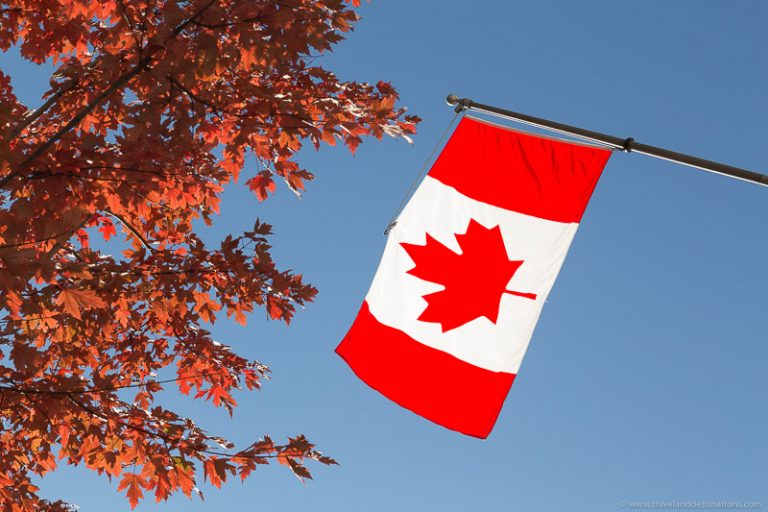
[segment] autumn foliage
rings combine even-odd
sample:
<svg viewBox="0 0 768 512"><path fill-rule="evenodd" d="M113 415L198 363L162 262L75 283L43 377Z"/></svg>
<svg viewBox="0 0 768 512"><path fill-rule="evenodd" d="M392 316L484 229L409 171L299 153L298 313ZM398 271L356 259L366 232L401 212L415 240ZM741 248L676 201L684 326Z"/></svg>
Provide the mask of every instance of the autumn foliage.
<svg viewBox="0 0 768 512"><path fill-rule="evenodd" d="M55 65L47 95L33 108L20 103L11 85L12 70L0 71L0 478L0 511L65 510L67 504L42 500L30 478L51 472L61 463L81 465L116 480L133 507L146 495L161 501L178 492L191 496L202 478L217 487L232 476L247 478L257 466L275 460L307 478L306 460L330 464L303 435L278 443L266 437L238 449L155 401L155 394L168 386L232 412L234 389L257 389L269 370L213 340L206 326L224 315L244 325L248 314L261 307L270 318L289 322L297 306L311 300L317 291L299 275L279 269L270 256L269 225L257 221L251 231L226 237L219 246L208 247L194 231L195 221L211 224L218 212L224 185L240 180L262 201L282 183L297 193L313 175L294 158L302 145L343 144L354 151L365 135L409 137L418 121L394 106L398 95L388 83L370 84L343 81L316 63L358 20L353 6L338 0L13 0L0 3L0 49L16 47L25 60Z"/></svg>

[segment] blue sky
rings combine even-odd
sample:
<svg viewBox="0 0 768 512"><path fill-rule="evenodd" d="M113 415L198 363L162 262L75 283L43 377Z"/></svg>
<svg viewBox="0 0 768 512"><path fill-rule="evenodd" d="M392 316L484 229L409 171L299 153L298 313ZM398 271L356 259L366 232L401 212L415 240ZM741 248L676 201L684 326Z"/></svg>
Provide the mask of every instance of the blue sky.
<svg viewBox="0 0 768 512"><path fill-rule="evenodd" d="M735 2L683 0L673 2L557 1L418 2L377 0L360 8L363 20L323 63L345 79L393 81L410 111L424 118L412 147L401 141L366 141L353 158L342 147L304 152L302 162L318 176L300 202L286 187L264 204L241 187L228 189L221 217L205 235L211 242L251 226L256 216L275 225L274 254L284 267L296 268L321 290L319 297L287 328L254 313L246 328L224 322L214 328L220 340L271 366L273 378L260 393L241 394L235 416L168 395L168 402L196 417L203 426L244 444L266 433L278 438L303 432L342 466L312 468L316 480L302 484L281 467L266 467L244 484L234 481L218 491L203 487L207 501L175 499L165 503L142 502L138 511L242 510L403 511L621 510L622 500L701 500L760 501L768 508L768 294L766 285L768 189L641 156L617 154L609 162L544 311L525 360L492 435L485 442L442 429L384 399L359 381L333 351L353 320L375 272L384 243L383 229L454 112L443 103L449 91L483 102L766 172L768 4L757 0ZM106 481L85 470L65 468L44 481L44 494L77 503L83 510L128 510L127 501ZM37 105L48 75L8 54L0 62L28 104Z"/></svg>

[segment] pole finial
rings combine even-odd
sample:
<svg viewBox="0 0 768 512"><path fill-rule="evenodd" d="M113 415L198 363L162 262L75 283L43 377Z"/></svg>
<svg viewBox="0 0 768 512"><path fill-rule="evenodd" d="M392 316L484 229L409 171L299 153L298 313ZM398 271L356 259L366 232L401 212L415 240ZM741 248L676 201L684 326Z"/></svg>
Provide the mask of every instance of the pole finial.
<svg viewBox="0 0 768 512"><path fill-rule="evenodd" d="M473 103L471 99L465 98L460 98L455 94L450 94L446 97L446 101L449 106L455 106L454 111L458 113L467 110L471 107Z"/></svg>

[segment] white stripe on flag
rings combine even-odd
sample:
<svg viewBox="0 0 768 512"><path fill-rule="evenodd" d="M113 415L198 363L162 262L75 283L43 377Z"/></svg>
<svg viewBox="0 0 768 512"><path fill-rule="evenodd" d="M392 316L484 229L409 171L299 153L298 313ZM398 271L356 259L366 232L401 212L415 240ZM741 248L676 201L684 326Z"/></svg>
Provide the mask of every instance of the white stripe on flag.
<svg viewBox="0 0 768 512"><path fill-rule="evenodd" d="M578 223L560 223L514 212L471 199L428 176L414 194L390 234L381 262L366 299L372 315L382 324L401 330L413 339L479 367L494 371L517 373L545 300L551 289L578 227ZM482 316L460 327L443 332L439 324L416 320L428 304L421 296L443 289L442 285L429 282L405 273L415 265L401 243L424 245L426 233L455 252L462 253L455 235L466 233L471 218L488 228L500 227L509 260L524 260L507 288L537 294L536 301L508 294L502 296L497 324Z"/></svg>

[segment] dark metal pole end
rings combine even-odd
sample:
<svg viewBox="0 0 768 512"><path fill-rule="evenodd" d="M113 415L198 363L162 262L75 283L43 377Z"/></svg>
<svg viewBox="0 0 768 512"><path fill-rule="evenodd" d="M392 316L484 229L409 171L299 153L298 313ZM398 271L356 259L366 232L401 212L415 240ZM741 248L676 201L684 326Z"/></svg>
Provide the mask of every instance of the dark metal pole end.
<svg viewBox="0 0 768 512"><path fill-rule="evenodd" d="M464 98L460 98L454 94L449 94L446 98L447 104L451 106L455 106L454 110L458 113L471 108L473 103L472 99Z"/></svg>

